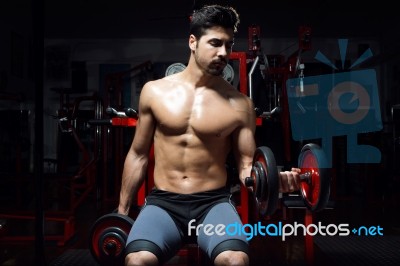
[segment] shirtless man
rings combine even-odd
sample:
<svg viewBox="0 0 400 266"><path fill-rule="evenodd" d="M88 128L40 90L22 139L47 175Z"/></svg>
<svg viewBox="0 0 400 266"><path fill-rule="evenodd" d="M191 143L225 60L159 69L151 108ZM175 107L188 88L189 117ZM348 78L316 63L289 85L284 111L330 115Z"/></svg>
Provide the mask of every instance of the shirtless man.
<svg viewBox="0 0 400 266"><path fill-rule="evenodd" d="M182 72L146 83L142 90L139 105L139 119L133 142L125 160L118 212L122 214L128 215L132 200L146 175L149 151L153 143L155 156L154 181L155 187L146 198L146 203L136 219L127 241L125 265L157 265L162 264L175 255L187 237L189 220L195 219L197 224L225 224L242 223L230 198L230 191L226 188L227 176L225 165L228 154L232 150L238 165L240 180L243 184L246 177L250 175L253 157L256 146L254 137L256 117L252 101L224 80L221 75L228 61L239 21L239 16L233 8L212 5L204 7L194 13L191 20L189 41L190 55L188 65ZM245 236L209 235L200 230L196 241L215 265L249 265L248 246ZM296 170L280 173L281 180L280 191L285 192L299 189L299 178Z"/></svg>

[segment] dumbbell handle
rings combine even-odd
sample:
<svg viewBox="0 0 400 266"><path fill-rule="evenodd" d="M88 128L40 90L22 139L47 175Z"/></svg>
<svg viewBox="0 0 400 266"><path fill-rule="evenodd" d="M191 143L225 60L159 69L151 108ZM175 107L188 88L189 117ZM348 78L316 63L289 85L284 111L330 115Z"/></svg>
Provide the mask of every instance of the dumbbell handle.
<svg viewBox="0 0 400 266"><path fill-rule="evenodd" d="M312 171L309 170L304 172L300 174L299 173L300 180L301 182L305 182L310 183L311 181ZM249 188L250 188L254 187L255 183L255 182L254 178L249 176L245 178L245 186Z"/></svg>
<svg viewBox="0 0 400 266"><path fill-rule="evenodd" d="M304 182L310 182L312 174L312 172L311 171L307 171L305 172L300 174L299 176L301 181ZM254 178L250 177L246 177L245 180L245 186L248 187L253 187L255 183L255 182Z"/></svg>
<svg viewBox="0 0 400 266"><path fill-rule="evenodd" d="M303 183L304 182L310 183L311 179L312 173L311 171L307 171L305 172L300 174L299 177L300 175L300 179Z"/></svg>

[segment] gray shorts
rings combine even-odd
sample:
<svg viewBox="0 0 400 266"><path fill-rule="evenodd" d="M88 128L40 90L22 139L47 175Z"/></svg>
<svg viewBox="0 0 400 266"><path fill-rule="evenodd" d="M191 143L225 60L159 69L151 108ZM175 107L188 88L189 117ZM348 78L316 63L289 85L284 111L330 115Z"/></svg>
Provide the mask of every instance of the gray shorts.
<svg viewBox="0 0 400 266"><path fill-rule="evenodd" d="M241 220L234 205L231 201L231 195L227 188L191 194L179 194L158 190L154 190L147 196L145 205L140 212L131 230L127 240L126 254L138 251L149 251L156 255L160 263L166 262L176 254L184 243L197 241L200 248L208 254L209 258L213 261L217 255L224 251L230 250L241 251L248 253L248 243L244 234L234 235L220 232L221 226L218 226L219 231L214 230L208 231L202 230L206 224L209 230L219 224L225 225L232 224L242 224ZM204 226L199 229L196 233L196 229L200 223Z"/></svg>

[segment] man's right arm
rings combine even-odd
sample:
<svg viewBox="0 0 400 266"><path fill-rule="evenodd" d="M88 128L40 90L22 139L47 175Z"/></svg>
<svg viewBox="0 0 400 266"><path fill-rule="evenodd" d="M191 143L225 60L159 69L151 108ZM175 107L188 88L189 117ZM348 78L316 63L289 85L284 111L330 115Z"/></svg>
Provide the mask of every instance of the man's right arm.
<svg viewBox="0 0 400 266"><path fill-rule="evenodd" d="M147 173L148 158L150 149L152 144L155 125L155 121L150 106L151 97L150 94L151 89L148 83L143 87L140 97L139 106L139 117L136 128L134 138L125 160L122 176L118 213L128 215L133 198L139 189Z"/></svg>

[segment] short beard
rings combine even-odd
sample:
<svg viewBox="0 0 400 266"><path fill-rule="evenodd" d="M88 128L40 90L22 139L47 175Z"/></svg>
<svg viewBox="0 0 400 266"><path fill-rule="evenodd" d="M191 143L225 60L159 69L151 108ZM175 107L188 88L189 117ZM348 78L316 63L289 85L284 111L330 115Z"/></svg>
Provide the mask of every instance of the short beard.
<svg viewBox="0 0 400 266"><path fill-rule="evenodd" d="M223 72L223 69L219 69L207 68L206 71L209 74L215 76L222 76Z"/></svg>
<svg viewBox="0 0 400 266"><path fill-rule="evenodd" d="M194 55L196 63L200 68L204 69L204 71L208 74L212 75L213 76L222 76L224 68L220 69L211 68L209 67L203 68L201 62L201 61L198 56L197 53L194 52ZM212 63L211 64L212 66Z"/></svg>

